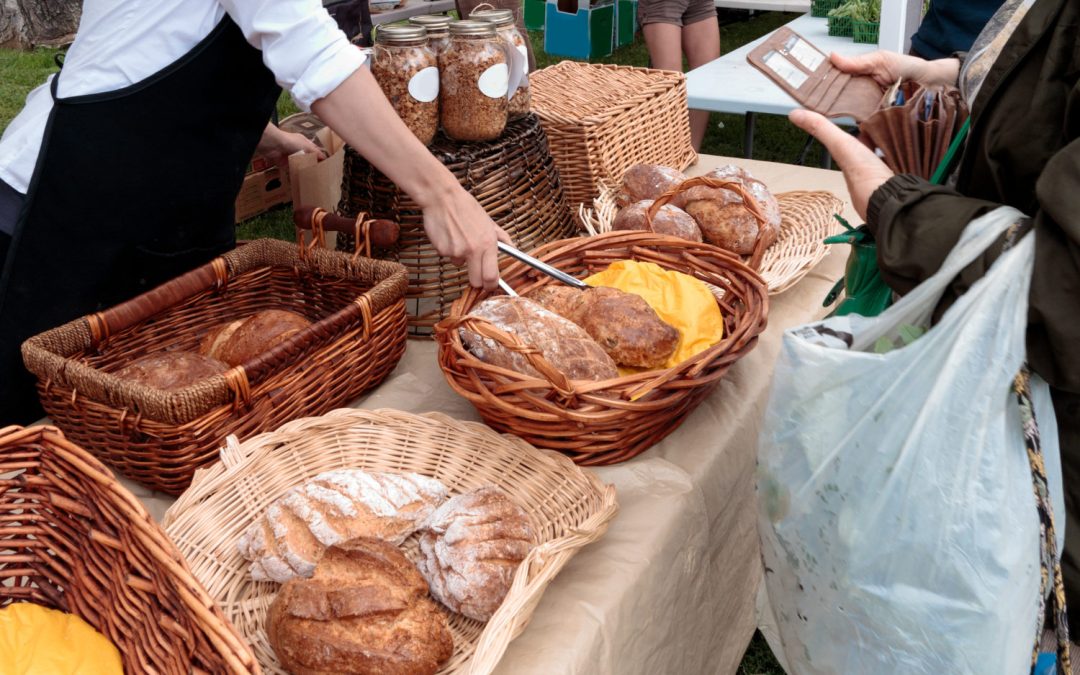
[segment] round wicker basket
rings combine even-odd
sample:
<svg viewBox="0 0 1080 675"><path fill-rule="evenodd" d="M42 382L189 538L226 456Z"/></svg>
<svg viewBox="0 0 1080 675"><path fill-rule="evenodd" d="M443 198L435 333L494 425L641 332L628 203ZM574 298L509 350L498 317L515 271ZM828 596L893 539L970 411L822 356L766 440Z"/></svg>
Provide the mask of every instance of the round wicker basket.
<svg viewBox="0 0 1080 675"><path fill-rule="evenodd" d="M555 453L540 451L513 437L501 436L480 423L460 422L440 414L417 415L400 411L340 409L323 416L298 420L239 444L233 438L221 454L222 461L197 475L190 489L167 511L163 522L167 532L192 561L193 572L248 641L266 672L283 673L263 630L266 613L279 588L276 584L252 581L235 542L280 494L324 471L349 468L377 471L415 472L439 479L455 494L491 484L502 489L531 516L541 540L519 567L503 604L486 624L447 611L455 652L440 673L490 674L513 639L523 631L548 584L580 548L600 538L617 511L614 489ZM405 543L405 554L416 560L416 535Z"/></svg>
<svg viewBox="0 0 1080 675"><path fill-rule="evenodd" d="M615 232L553 243L533 252L536 257L578 278L604 269L614 262L627 259L646 261L696 277L712 287L725 321L724 338L712 347L674 367L601 381L569 381L548 363L538 351L487 322L466 315L491 293L471 289L452 307L451 316L438 325L439 361L450 386L474 405L487 423L496 429L514 434L535 445L562 451L581 465L611 464L634 457L668 435L709 394L733 363L753 348L767 321L768 298L764 281L737 256L713 246L646 232ZM462 326L526 355L541 377L533 377L486 364L464 349L459 330ZM521 295L547 283L558 283L517 262L502 267L502 277Z"/></svg>
<svg viewBox="0 0 1080 675"><path fill-rule="evenodd" d="M549 242L574 236L577 232L544 132L536 116L531 114L509 124L500 139L489 142L458 142L439 135L429 149L452 172L488 213L514 240L518 248L526 251ZM347 148L344 169L342 197L338 210L344 215L355 216L361 213L396 221L402 228L398 245L392 248L375 250L376 257L391 259L405 265L410 275L406 297L410 335L430 337L434 325L448 314L450 306L468 286L467 270L438 255L423 230L423 213L413 200L354 150ZM352 251L354 244L352 235L338 235L338 249Z"/></svg>

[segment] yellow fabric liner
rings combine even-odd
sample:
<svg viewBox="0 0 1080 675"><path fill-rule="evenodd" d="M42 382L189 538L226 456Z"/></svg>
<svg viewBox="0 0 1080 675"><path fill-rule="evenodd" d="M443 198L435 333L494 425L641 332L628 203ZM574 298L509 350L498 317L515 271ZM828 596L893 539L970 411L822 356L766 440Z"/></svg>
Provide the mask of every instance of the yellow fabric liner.
<svg viewBox="0 0 1080 675"><path fill-rule="evenodd" d="M660 318L680 331L680 345L662 368L668 368L678 364L713 346L723 338L724 330L723 317L715 297L703 282L686 274L665 269L654 263L623 260L612 264L605 270L589 277L585 280L590 285L612 287L641 296L656 311ZM637 373L641 370L619 367L622 375Z"/></svg>
<svg viewBox="0 0 1080 675"><path fill-rule="evenodd" d="M123 665L118 650L110 641L78 616L26 602L12 604L0 610L0 672L4 675L123 675Z"/></svg>

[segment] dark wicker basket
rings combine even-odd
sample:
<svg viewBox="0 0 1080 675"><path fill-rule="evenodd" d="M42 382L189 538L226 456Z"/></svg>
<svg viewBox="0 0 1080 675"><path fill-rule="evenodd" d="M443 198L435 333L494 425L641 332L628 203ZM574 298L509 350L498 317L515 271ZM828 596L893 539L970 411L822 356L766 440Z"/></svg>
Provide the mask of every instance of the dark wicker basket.
<svg viewBox="0 0 1080 675"><path fill-rule="evenodd" d="M575 236L576 228L544 133L536 116L530 115L509 124L501 138L491 142L457 142L440 135L430 147L433 154L443 162L500 226L504 228L522 250L529 250L553 241ZM411 335L430 337L434 324L449 314L450 306L468 286L467 271L437 254L424 232L422 211L411 199L355 151L348 147L346 153L340 212L351 217L366 212L370 217L390 219L399 223L401 231L398 245L391 249L375 250L375 256L398 261L409 271L409 287L406 297ZM338 235L338 248L353 251L354 243L352 235Z"/></svg>

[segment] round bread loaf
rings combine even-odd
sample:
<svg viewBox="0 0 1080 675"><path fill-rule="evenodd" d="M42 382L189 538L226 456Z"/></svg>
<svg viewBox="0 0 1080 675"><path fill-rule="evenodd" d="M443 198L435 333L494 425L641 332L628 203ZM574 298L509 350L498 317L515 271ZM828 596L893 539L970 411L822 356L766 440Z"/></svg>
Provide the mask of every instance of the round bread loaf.
<svg viewBox="0 0 1080 675"><path fill-rule="evenodd" d="M170 391L181 389L201 380L228 370L228 366L219 360L200 354L189 352L162 352L141 357L115 373L119 377L134 381L147 386Z"/></svg>
<svg viewBox="0 0 1080 675"><path fill-rule="evenodd" d="M691 188L683 194L686 212L694 218L707 242L741 255L751 255L760 232L765 249L772 245L778 237L781 219L779 205L766 186L743 169L734 165L726 165L713 170L706 176L739 183L752 195L765 218L762 225L744 205L741 197L730 190L700 186Z"/></svg>
<svg viewBox="0 0 1080 675"><path fill-rule="evenodd" d="M624 174L620 191L616 197L618 206L624 207L642 200L655 200L663 193L677 186L687 179L680 170L658 165L639 164L629 168ZM682 198L679 194L670 203L676 206L682 207Z"/></svg>
<svg viewBox="0 0 1080 675"><path fill-rule="evenodd" d="M310 321L296 313L284 310L265 310L245 318L215 326L202 340L199 347L200 353L220 360L232 366L240 365L268 351L311 325Z"/></svg>
<svg viewBox="0 0 1080 675"><path fill-rule="evenodd" d="M326 550L311 579L295 579L284 585L271 605L267 617L267 637L282 666L294 675L431 675L453 655L453 642L446 617L429 597L427 585L415 566L393 545L380 540L361 538Z"/></svg>
<svg viewBox="0 0 1080 675"><path fill-rule="evenodd" d="M453 497L436 510L427 527L420 535L420 571L428 582L433 596L451 610L480 621L487 621L502 603L509 590L516 569L536 543L536 535L527 514L503 492L497 488L489 486Z"/></svg>
<svg viewBox="0 0 1080 675"><path fill-rule="evenodd" d="M620 210L617 214L612 225L612 230L634 230L651 231L659 234L677 237L696 242L703 242L702 233L696 221L685 211L671 204L662 205L652 220L652 225L650 229L646 213L655 201L650 199L636 202Z"/></svg>

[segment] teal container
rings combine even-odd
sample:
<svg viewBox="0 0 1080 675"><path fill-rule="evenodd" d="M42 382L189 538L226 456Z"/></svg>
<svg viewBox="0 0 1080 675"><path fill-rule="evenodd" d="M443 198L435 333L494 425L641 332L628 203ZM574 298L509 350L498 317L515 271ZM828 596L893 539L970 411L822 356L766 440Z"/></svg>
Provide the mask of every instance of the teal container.
<svg viewBox="0 0 1080 675"><path fill-rule="evenodd" d="M550 55L581 59L596 59L608 56L613 52L615 40L615 6L612 0L590 5L587 0L578 0L576 11L570 12L562 11L556 2L548 2L546 7L545 22L544 50Z"/></svg>
<svg viewBox="0 0 1080 675"><path fill-rule="evenodd" d="M524 20L526 29L531 31L544 30L545 26L546 0L524 0Z"/></svg>
<svg viewBox="0 0 1080 675"><path fill-rule="evenodd" d="M638 4L637 0L616 0L616 47L621 47L632 43L638 28L637 19L637 14Z"/></svg>

